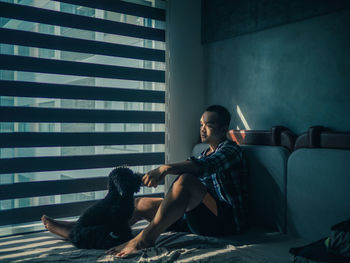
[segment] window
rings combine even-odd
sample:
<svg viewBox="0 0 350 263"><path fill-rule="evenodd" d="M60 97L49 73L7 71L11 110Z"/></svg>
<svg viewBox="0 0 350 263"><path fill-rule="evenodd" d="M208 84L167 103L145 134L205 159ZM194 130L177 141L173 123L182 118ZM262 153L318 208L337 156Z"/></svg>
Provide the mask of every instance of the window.
<svg viewBox="0 0 350 263"><path fill-rule="evenodd" d="M85 208L104 196L106 189L106 177L113 167L126 164L135 171L143 173L164 162L165 100L165 2L160 0L114 1L75 0L43 1L26 0L8 1L0 0L0 191L0 236L26 230L23 225L30 224L32 232L34 223L45 213L54 217L67 217L78 216ZM150 191L156 195L163 193L163 185ZM140 194L149 193L150 189L141 189Z"/></svg>

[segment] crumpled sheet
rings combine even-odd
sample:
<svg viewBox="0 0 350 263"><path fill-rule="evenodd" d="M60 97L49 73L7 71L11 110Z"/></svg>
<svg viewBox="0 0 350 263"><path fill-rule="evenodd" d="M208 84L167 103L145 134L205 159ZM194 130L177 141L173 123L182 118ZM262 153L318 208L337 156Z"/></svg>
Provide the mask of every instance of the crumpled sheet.
<svg viewBox="0 0 350 263"><path fill-rule="evenodd" d="M137 253L122 259L110 255L106 255L104 250L97 250L77 249L68 242L60 239L53 235L47 232L33 234L20 236L2 239L0 245L0 262L35 262L39 263L60 262L79 262L83 263L94 262L121 262L126 263L133 262L153 262L157 263L170 262L234 262L239 262L239 255L235 246L224 243L218 239L185 233L165 232L157 240L156 247L141 250Z"/></svg>
<svg viewBox="0 0 350 263"><path fill-rule="evenodd" d="M48 232L44 232L0 238L0 263L14 262L19 263L26 262L43 263L64 262L75 263L106 262L141 263L152 262L156 263L175 262L181 263L192 262L228 263L235 262L239 263L243 262L248 263L275 263L290 262L290 258L288 255L289 246L301 245L281 234L275 237L267 237L268 242L261 240L258 242L237 242L237 236L230 239L221 239L217 238L200 236L196 234L168 232L164 233L157 239L155 247L141 250L134 254L122 259L110 255L106 255L104 250L97 250L77 249L70 243ZM258 241L258 236L255 234L251 240Z"/></svg>

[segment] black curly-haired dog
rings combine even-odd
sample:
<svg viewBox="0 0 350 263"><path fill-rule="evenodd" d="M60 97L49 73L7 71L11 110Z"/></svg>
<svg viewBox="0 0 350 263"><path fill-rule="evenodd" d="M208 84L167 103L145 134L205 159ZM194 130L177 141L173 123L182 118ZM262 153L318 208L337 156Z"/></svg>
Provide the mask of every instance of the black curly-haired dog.
<svg viewBox="0 0 350 263"><path fill-rule="evenodd" d="M107 249L125 242L133 238L130 227L128 223L134 210L134 193L139 191L141 183L141 175L133 173L129 168L121 167L117 167L110 172L108 180L108 192L105 198L97 202L86 210L80 217L69 234L70 241L78 248L97 249Z"/></svg>

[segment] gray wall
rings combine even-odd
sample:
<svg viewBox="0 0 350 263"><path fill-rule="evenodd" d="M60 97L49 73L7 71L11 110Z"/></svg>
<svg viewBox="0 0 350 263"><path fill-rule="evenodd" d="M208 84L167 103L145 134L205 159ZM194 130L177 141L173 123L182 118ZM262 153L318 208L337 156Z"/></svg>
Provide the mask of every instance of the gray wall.
<svg viewBox="0 0 350 263"><path fill-rule="evenodd" d="M191 152L193 146L197 140L199 135L199 121L204 105L204 95L203 91L204 87L203 66L203 50L201 42L201 0L170 0L168 4L167 30L168 36L168 68L169 78L167 82L168 108L167 128L168 142L168 162L172 162L181 161L187 158Z"/></svg>
<svg viewBox="0 0 350 263"><path fill-rule="evenodd" d="M238 105L250 129L268 129L274 125L283 125L288 127L297 134L307 130L310 125L323 125L338 131L350 131L350 125L350 67L350 10L347 9L271 28L261 31L206 44L204 44L205 62L206 104L221 104L229 108L233 116L231 127L246 128L237 110Z"/></svg>
<svg viewBox="0 0 350 263"><path fill-rule="evenodd" d="M203 50L201 42L201 0L168 0L167 27L168 58L167 67L168 71L167 88L167 112L166 129L167 139L166 143L167 163L182 161L189 157L193 146L197 141L199 134L199 121L204 105L204 95L203 91L204 87L203 66Z"/></svg>

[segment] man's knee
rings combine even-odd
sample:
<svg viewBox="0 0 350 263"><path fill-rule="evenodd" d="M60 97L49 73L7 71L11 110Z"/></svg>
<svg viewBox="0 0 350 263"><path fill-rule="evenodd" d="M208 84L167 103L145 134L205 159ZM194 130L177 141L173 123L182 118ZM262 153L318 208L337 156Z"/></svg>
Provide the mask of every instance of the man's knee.
<svg viewBox="0 0 350 263"><path fill-rule="evenodd" d="M187 173L183 174L181 174L174 183L174 186L177 187L181 187L187 189L191 189L196 188L196 186L200 187L202 186L204 187L200 182L197 177L196 178L193 174Z"/></svg>

